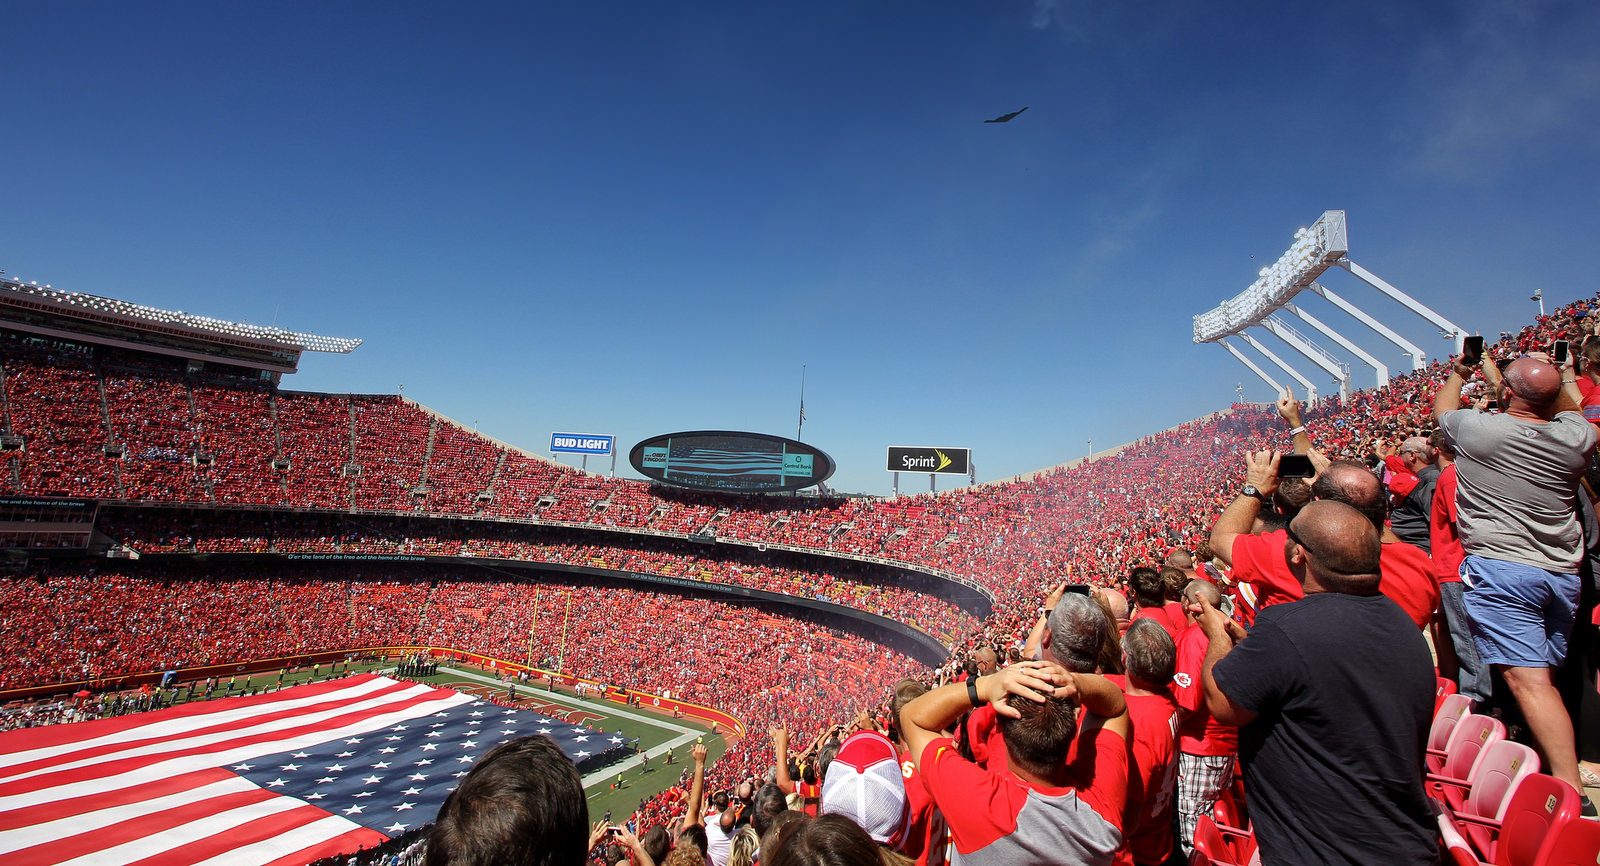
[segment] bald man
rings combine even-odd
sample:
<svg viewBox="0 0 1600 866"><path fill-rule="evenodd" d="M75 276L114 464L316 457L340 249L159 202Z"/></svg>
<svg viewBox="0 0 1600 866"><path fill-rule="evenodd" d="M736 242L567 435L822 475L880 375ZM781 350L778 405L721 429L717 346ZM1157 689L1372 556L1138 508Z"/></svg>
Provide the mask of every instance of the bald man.
<svg viewBox="0 0 1600 866"><path fill-rule="evenodd" d="M1210 543L1214 553L1233 567L1233 580L1251 585L1257 595L1255 606L1258 610L1275 604L1293 601L1304 596L1301 582L1286 560L1286 534L1282 529L1252 534L1254 521L1278 488L1278 455L1270 451L1246 453L1246 481L1235 500L1226 507L1211 529ZM1315 501L1337 501L1351 506L1366 516L1382 540L1382 592L1398 602L1419 629L1431 623L1440 598L1431 560L1423 550L1400 540L1385 524L1387 501L1379 480L1361 463L1342 460L1329 463L1310 487Z"/></svg>
<svg viewBox="0 0 1600 866"><path fill-rule="evenodd" d="M1550 773L1581 791L1572 721L1552 680L1551 671L1563 663L1579 600L1584 537L1578 512L1577 485L1592 458L1597 435L1563 385L1573 380L1570 366L1559 369L1532 355L1515 360L1502 375L1492 360L1485 358L1481 371L1506 411L1493 414L1461 409L1461 387L1476 371L1455 360L1452 373L1435 397L1434 412L1448 444L1456 449L1458 530L1465 557L1461 566L1465 605L1480 661L1499 669L1521 709ZM1596 816L1595 806L1584 796L1584 815Z"/></svg>
<svg viewBox="0 0 1600 866"><path fill-rule="evenodd" d="M1323 500L1310 502L1288 526L1288 567L1302 580L1303 599L1262 609L1249 635L1203 596L1198 599L1199 623L1210 642L1202 670L1206 705L1219 722L1240 726L1239 746L1262 863L1437 864L1439 842L1423 785L1422 760L1433 707L1434 673L1427 643L1395 601L1380 593L1380 535L1368 517L1345 503Z"/></svg>

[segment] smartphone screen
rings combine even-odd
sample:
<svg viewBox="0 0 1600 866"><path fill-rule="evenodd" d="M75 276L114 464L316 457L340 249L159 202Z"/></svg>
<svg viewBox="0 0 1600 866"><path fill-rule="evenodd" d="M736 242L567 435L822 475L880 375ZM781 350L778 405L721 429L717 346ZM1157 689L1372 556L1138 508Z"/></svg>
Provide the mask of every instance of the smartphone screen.
<svg viewBox="0 0 1600 866"><path fill-rule="evenodd" d="M1309 455L1293 454L1282 454L1279 461L1278 476L1282 478L1309 478L1316 474Z"/></svg>
<svg viewBox="0 0 1600 866"><path fill-rule="evenodd" d="M1069 593L1075 593L1085 595L1090 595L1090 588L1088 585L1076 584L1070 584L1065 587L1065 591Z"/></svg>
<svg viewBox="0 0 1600 866"><path fill-rule="evenodd" d="M1570 350L1570 343L1566 340L1557 340L1552 343L1550 354L1552 359L1552 363L1557 366L1563 366L1567 362Z"/></svg>
<svg viewBox="0 0 1600 866"><path fill-rule="evenodd" d="M1464 342L1460 362L1464 366L1472 367L1481 362L1484 351L1484 338L1480 335L1466 336Z"/></svg>

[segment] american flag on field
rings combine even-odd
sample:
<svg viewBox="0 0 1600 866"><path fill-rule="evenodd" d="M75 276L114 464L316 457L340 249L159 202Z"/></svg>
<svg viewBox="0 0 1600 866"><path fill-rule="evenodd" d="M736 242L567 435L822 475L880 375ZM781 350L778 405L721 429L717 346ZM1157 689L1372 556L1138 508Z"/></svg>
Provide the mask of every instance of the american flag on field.
<svg viewBox="0 0 1600 866"><path fill-rule="evenodd" d="M364 674L263 695L217 700L117 718L0 733L0 862L7 864L293 864L374 845L431 823L447 795L481 755L502 741L529 734L546 734L582 766L604 763L627 746L625 739L529 711L502 707L453 691Z"/></svg>

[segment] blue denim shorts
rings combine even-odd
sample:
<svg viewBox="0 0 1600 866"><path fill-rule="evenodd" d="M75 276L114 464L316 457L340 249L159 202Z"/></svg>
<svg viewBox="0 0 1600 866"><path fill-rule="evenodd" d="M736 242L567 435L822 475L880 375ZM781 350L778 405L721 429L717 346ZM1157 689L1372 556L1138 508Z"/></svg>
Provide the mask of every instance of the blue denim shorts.
<svg viewBox="0 0 1600 866"><path fill-rule="evenodd" d="M1564 661L1580 595L1580 579L1577 575L1555 574L1533 566L1469 555L1462 563L1461 572L1467 587L1464 597L1474 644L1483 663L1520 667L1556 667Z"/></svg>

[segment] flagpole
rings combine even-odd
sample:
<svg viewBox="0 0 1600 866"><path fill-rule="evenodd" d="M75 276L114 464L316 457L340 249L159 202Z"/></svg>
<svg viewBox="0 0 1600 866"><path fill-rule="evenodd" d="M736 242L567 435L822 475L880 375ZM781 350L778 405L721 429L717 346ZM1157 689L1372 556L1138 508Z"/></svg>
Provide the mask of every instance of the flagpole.
<svg viewBox="0 0 1600 866"><path fill-rule="evenodd" d="M564 671L564 657L567 634L567 629L572 599L571 591L569 590L567 594L567 603L562 625L561 646L560 653L558 657L558 670Z"/></svg>
<svg viewBox="0 0 1600 866"><path fill-rule="evenodd" d="M805 383L806 365L802 363L802 381L800 390L799 415L797 426L797 433L796 440L801 441L801 432L805 418L804 409L804 393Z"/></svg>
<svg viewBox="0 0 1600 866"><path fill-rule="evenodd" d="M535 633L537 628L539 595L539 588L536 587L532 621L528 637L527 658L527 665L531 667L533 659Z"/></svg>

